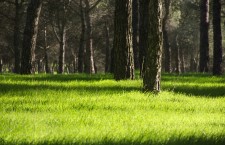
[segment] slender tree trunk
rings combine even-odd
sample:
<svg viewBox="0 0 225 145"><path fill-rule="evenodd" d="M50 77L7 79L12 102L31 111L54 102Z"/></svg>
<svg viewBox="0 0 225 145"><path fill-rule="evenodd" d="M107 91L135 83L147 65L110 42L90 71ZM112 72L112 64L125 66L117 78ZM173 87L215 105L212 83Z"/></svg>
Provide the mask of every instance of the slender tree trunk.
<svg viewBox="0 0 225 145"><path fill-rule="evenodd" d="M213 57L213 75L221 75L222 73L222 42L221 25L221 0L214 0L213 3L213 38L214 42Z"/></svg>
<svg viewBox="0 0 225 145"><path fill-rule="evenodd" d="M90 10L89 0L86 0L84 1L86 6L85 9L85 20L87 28L86 31L86 49L85 66L85 73L91 74L95 73L94 60L93 42L92 29L92 24L90 14L89 12Z"/></svg>
<svg viewBox="0 0 225 145"><path fill-rule="evenodd" d="M147 33L147 37L145 37L145 41L146 40L143 44L145 49L146 49L146 55L144 59L144 64L143 81L143 85L144 91L156 92L160 91L161 72L161 68L162 48L162 35L161 14L161 1L159 0L143 0L144 2L144 14L143 21L145 30L146 29Z"/></svg>
<svg viewBox="0 0 225 145"><path fill-rule="evenodd" d="M47 48L48 50L47 37L47 30L46 25L45 23L44 32L44 53L45 67L45 71L46 73L50 73L49 64L48 59L48 55Z"/></svg>
<svg viewBox="0 0 225 145"><path fill-rule="evenodd" d="M180 47L178 41L178 37L180 37L176 34L174 42L175 50L175 72L178 74L182 73L181 72L181 68L180 53Z"/></svg>
<svg viewBox="0 0 225 145"><path fill-rule="evenodd" d="M31 0L28 6L27 11L26 25L25 25L23 41L22 57L21 64L21 74L29 74L34 73L35 56L36 38L37 40L38 26L39 18L42 6L42 0Z"/></svg>
<svg viewBox="0 0 225 145"><path fill-rule="evenodd" d="M180 48L180 53L181 67L181 72L184 73L186 72L185 67L185 59L184 52L184 48L182 48L184 47Z"/></svg>
<svg viewBox="0 0 225 145"><path fill-rule="evenodd" d="M168 19L169 19L170 9L171 0L164 0L165 8L165 13L164 17L162 21L162 25L163 39L163 44L165 59L165 72L169 72L170 74L171 70L171 50L168 37L168 32L166 27Z"/></svg>
<svg viewBox="0 0 225 145"><path fill-rule="evenodd" d="M208 32L209 28L209 0L201 0L200 5L200 54L199 71L202 72L208 72L209 70L208 66L209 64L209 36Z"/></svg>
<svg viewBox="0 0 225 145"><path fill-rule="evenodd" d="M13 43L14 47L14 73L15 73L19 74L20 72L20 52L19 45L20 39L19 35L20 31L19 33L20 21L20 8L19 1L17 0L15 0L15 11L14 26L14 39Z"/></svg>
<svg viewBox="0 0 225 145"><path fill-rule="evenodd" d="M85 14L83 9L82 2L84 0L80 0L80 10L81 26L81 32L80 37L78 57L78 72L81 73L85 70L83 70L84 68L84 51L85 35L85 31L86 27L85 22Z"/></svg>
<svg viewBox="0 0 225 145"><path fill-rule="evenodd" d="M65 65L65 53L66 39L66 31L64 27L62 29L62 32L60 32L60 40L61 38L60 42L59 55L58 73L60 74L64 73Z"/></svg>
<svg viewBox="0 0 225 145"><path fill-rule="evenodd" d="M127 79L134 79L134 62L133 58L132 39L132 31L131 33L132 25L132 0L115 0L115 8L114 29L114 38L113 47L114 56L113 54L114 60L114 77L116 80Z"/></svg>
<svg viewBox="0 0 225 145"><path fill-rule="evenodd" d="M108 72L110 72L110 46L109 42L110 44L109 39L110 39L109 36L109 28L107 22L105 22L104 29L105 33L105 37L106 43L105 42L106 46L105 44L106 49L105 58L105 70L106 74Z"/></svg>
<svg viewBox="0 0 225 145"><path fill-rule="evenodd" d="M1 58L0 59L0 73L4 72L3 71L3 62Z"/></svg>
<svg viewBox="0 0 225 145"><path fill-rule="evenodd" d="M138 29L139 13L139 0L133 0L132 7L132 23L133 33L132 37L133 45L134 59L134 63L135 69L139 69L140 65L139 67L139 54L138 39Z"/></svg>

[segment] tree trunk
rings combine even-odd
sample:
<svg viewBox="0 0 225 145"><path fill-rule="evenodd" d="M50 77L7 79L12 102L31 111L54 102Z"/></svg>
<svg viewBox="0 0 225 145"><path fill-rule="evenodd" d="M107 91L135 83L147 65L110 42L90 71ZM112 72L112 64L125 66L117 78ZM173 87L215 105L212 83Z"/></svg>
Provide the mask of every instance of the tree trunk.
<svg viewBox="0 0 225 145"><path fill-rule="evenodd" d="M28 6L27 11L26 25L25 25L23 41L22 57L21 62L21 74L29 74L34 73L35 56L36 38L37 40L38 26L39 18L42 6L42 0L31 0Z"/></svg>
<svg viewBox="0 0 225 145"><path fill-rule="evenodd" d="M169 16L171 0L164 0L165 9L165 13L164 17L162 21L162 25L163 39L163 45L164 51L165 61L164 59L165 63L165 72L169 72L170 74L171 70L171 50L168 37L168 32L166 27Z"/></svg>
<svg viewBox="0 0 225 145"><path fill-rule="evenodd" d="M86 27L87 25L86 30L86 48L85 65L85 73L91 74L95 73L94 64L94 55L93 46L92 25L90 14L89 12L90 10L89 0L86 0L84 1L86 6L85 9L85 17Z"/></svg>
<svg viewBox="0 0 225 145"><path fill-rule="evenodd" d="M58 73L60 74L64 73L65 63L65 53L66 39L66 31L64 27L62 28L62 32L60 32L60 40L61 38L60 43L59 54L59 58L58 62L59 60L58 67Z"/></svg>
<svg viewBox="0 0 225 145"><path fill-rule="evenodd" d="M48 59L48 55L47 51L48 47L47 40L47 30L46 25L45 23L44 32L44 53L45 67L45 71L46 73L50 73L49 65L48 62L49 64Z"/></svg>
<svg viewBox="0 0 225 145"><path fill-rule="evenodd" d="M0 73L4 72L3 71L3 62L1 58L0 59Z"/></svg>
<svg viewBox="0 0 225 145"><path fill-rule="evenodd" d="M181 72L181 68L180 53L180 47L178 41L178 36L179 38L178 34L176 34L174 42L175 52L175 73L180 74Z"/></svg>
<svg viewBox="0 0 225 145"><path fill-rule="evenodd" d="M132 5L132 27L133 33L132 37L133 45L134 61L134 63L135 69L139 69L140 65L139 64L139 55L138 40L138 29L139 13L139 0L133 0Z"/></svg>
<svg viewBox="0 0 225 145"><path fill-rule="evenodd" d="M109 39L110 39L109 36L109 28L107 22L105 22L104 28L105 34L105 38L106 42L105 45L106 49L105 52L106 50L105 55L105 73L111 72L110 71L110 46L109 42L110 44Z"/></svg>
<svg viewBox="0 0 225 145"><path fill-rule="evenodd" d="M83 70L84 68L84 52L85 36L85 31L86 27L85 22L85 15L82 4L82 0L80 0L80 10L81 26L81 32L80 37L78 57L78 72L81 73L85 70Z"/></svg>
<svg viewBox="0 0 225 145"><path fill-rule="evenodd" d="M20 5L18 0L15 0L15 11L14 26L14 39L13 43L14 47L14 73L15 73L19 74L20 72L20 52L19 45L20 39L19 35L20 31L19 33L20 21L20 13L19 15L20 9Z"/></svg>
<svg viewBox="0 0 225 145"><path fill-rule="evenodd" d="M146 17L146 15L144 11L145 4L144 0L139 0L139 63L140 73L140 77L143 77L143 72L144 58L146 53L144 52L146 51L144 46L144 42L147 40L145 40L147 37L147 32L145 28L146 23L145 25L144 22L144 17Z"/></svg>
<svg viewBox="0 0 225 145"><path fill-rule="evenodd" d="M208 72L209 70L208 66L209 64L209 32L208 33L209 29L209 0L201 0L200 5L200 54L199 71L202 72Z"/></svg>
<svg viewBox="0 0 225 145"><path fill-rule="evenodd" d="M144 14L143 21L144 28L146 29L147 33L147 38L146 35L144 40L146 40L143 44L144 47L146 51L146 54L144 60L143 84L143 86L144 91L158 92L159 90L160 92L161 71L161 67L162 49L162 37L161 16L161 1L159 0L142 0L144 1L143 10Z"/></svg>
<svg viewBox="0 0 225 145"><path fill-rule="evenodd" d="M129 79L134 79L134 62L133 58L132 39L132 31L131 33L132 25L132 0L115 0L115 9L114 28L114 38L113 47L114 56L113 54L114 60L114 77L116 80Z"/></svg>
<svg viewBox="0 0 225 145"><path fill-rule="evenodd" d="M214 0L213 3L213 38L214 42L213 57L213 75L222 75L222 42L221 25L221 0Z"/></svg>

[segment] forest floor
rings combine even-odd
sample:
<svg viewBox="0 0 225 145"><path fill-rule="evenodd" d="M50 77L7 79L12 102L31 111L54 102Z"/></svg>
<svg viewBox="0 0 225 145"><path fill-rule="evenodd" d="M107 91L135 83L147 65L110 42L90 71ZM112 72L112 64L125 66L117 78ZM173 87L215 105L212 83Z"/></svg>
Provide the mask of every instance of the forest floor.
<svg viewBox="0 0 225 145"><path fill-rule="evenodd" d="M141 92L142 81L138 79L133 81L128 80L124 81L114 81L111 75L80 75L76 74L72 75L34 75L24 76L9 74L2 74L0 77L0 145L29 144L47 145L76 144L87 144L100 145L107 144L128 145L133 144L166 145L225 145L225 77L214 77L208 74L187 74L183 75L163 74L162 79L162 92L157 95Z"/></svg>

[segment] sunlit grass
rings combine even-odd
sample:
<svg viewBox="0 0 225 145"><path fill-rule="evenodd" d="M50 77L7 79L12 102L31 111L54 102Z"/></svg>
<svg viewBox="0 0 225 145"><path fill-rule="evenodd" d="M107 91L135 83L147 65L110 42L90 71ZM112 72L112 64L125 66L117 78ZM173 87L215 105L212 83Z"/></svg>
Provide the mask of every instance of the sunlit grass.
<svg viewBox="0 0 225 145"><path fill-rule="evenodd" d="M130 80L117 82L113 80L111 75L95 75L91 76L87 75L37 75L23 76L9 74L0 76L0 144L103 144L139 144L162 145L224 145L225 141L225 77L213 77L209 75L191 74L177 76L175 75L163 74L162 87L163 91L159 95L143 93L141 90L143 81L139 80L130 81Z"/></svg>

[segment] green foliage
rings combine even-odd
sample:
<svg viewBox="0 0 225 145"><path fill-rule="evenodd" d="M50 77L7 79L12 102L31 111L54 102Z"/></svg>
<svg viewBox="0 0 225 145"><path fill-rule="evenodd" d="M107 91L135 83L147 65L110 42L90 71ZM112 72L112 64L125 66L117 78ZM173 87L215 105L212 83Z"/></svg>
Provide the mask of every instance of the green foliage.
<svg viewBox="0 0 225 145"><path fill-rule="evenodd" d="M36 75L24 76L5 74L0 76L0 144L6 145L13 144L37 144L41 145L48 144L97 144L125 144L176 145L223 145L225 141L225 115L225 90L224 88L225 78L221 77L212 77L209 75L195 74L178 75L164 74L162 84L163 91L158 95L150 94L145 94L141 92L142 85L141 80L129 80L117 82L113 80L111 75L95 75L91 76L87 75Z"/></svg>

